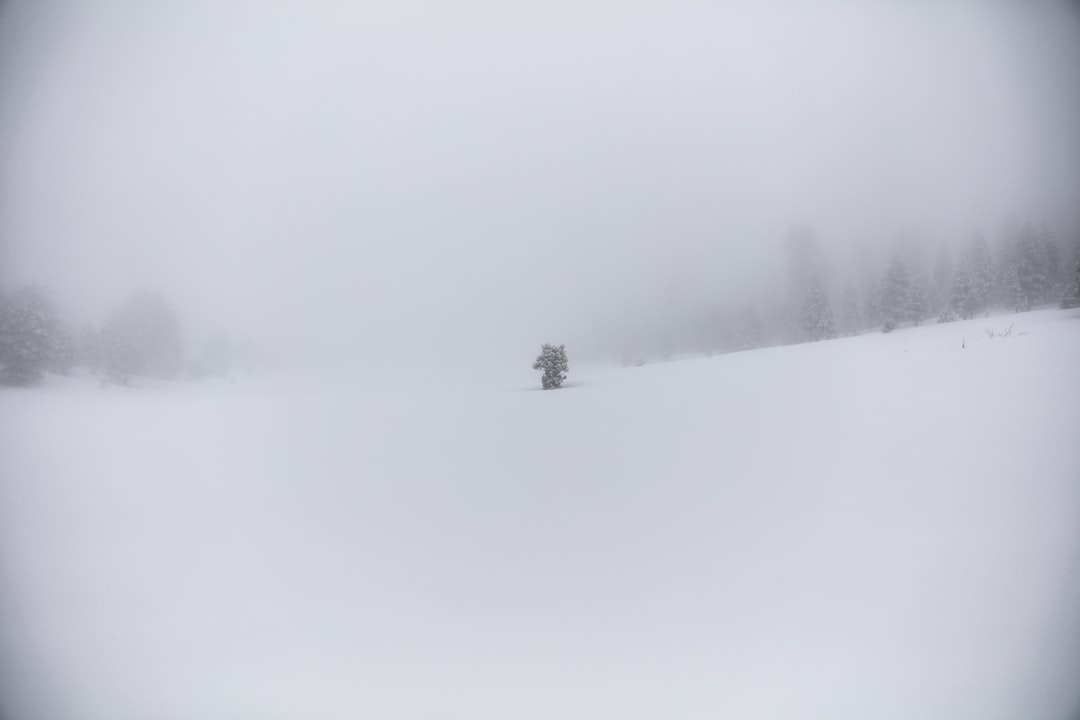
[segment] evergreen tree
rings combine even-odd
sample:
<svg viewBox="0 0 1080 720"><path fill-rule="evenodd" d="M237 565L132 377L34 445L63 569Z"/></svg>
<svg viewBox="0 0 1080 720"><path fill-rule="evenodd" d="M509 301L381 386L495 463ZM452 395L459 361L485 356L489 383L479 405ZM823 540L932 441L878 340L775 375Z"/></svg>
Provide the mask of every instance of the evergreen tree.
<svg viewBox="0 0 1080 720"><path fill-rule="evenodd" d="M825 266L812 228L806 225L795 225L789 228L785 244L785 253L787 281L787 291L785 316L780 326L781 340L786 343L802 342L807 336L803 324L802 315L805 304L814 286L822 284L825 278Z"/></svg>
<svg viewBox="0 0 1080 720"><path fill-rule="evenodd" d="M1017 244L1014 237L1005 237L999 244L995 256L995 278L993 304L1008 308L1013 307L1013 299L1010 289L1010 278L1016 267Z"/></svg>
<svg viewBox="0 0 1080 720"><path fill-rule="evenodd" d="M54 303L44 289L36 285L24 285L16 290L3 304L0 319L0 380L10 384L25 385L39 380L53 357L59 321Z"/></svg>
<svg viewBox="0 0 1080 720"><path fill-rule="evenodd" d="M1071 281L1067 287L1064 295L1059 306L1064 309L1068 309L1080 307L1080 258L1078 258L1073 272Z"/></svg>
<svg viewBox="0 0 1080 720"><path fill-rule="evenodd" d="M1009 299L1009 303L1015 312L1020 312L1030 310L1031 306L1029 297L1022 285L1018 269L1014 266L1010 271L1007 279L1006 294Z"/></svg>
<svg viewBox="0 0 1080 720"><path fill-rule="evenodd" d="M909 283L908 305L908 315L907 319L917 326L929 315L929 304L926 287L922 283L914 282Z"/></svg>
<svg viewBox="0 0 1080 720"><path fill-rule="evenodd" d="M836 328L832 311L827 298L821 286L817 281L812 281L808 293L803 305L800 319L804 336L811 342L836 337Z"/></svg>
<svg viewBox="0 0 1080 720"><path fill-rule="evenodd" d="M69 324L57 320L51 340L50 357L46 368L51 372L62 375L66 375L76 361L77 357L75 338Z"/></svg>
<svg viewBox="0 0 1080 720"><path fill-rule="evenodd" d="M543 370L542 383L543 389L558 389L564 381L568 370L568 363L564 345L543 344L542 348L533 365L533 370Z"/></svg>
<svg viewBox="0 0 1080 720"><path fill-rule="evenodd" d="M1046 278L1046 294L1040 298L1039 302L1052 302L1061 296L1067 279L1062 257L1062 252L1054 234L1044 222L1037 232L1039 251Z"/></svg>
<svg viewBox="0 0 1080 720"><path fill-rule="evenodd" d="M968 260L968 269L975 313L988 311L992 303L994 288L994 271L989 246L981 233L976 233L970 246Z"/></svg>
<svg viewBox="0 0 1080 720"><path fill-rule="evenodd" d="M901 322L911 319L912 313L910 306L911 298L911 286L905 265L899 255L894 255L887 270L882 284L881 299L882 329L886 333L896 328Z"/></svg>
<svg viewBox="0 0 1080 720"><path fill-rule="evenodd" d="M1048 273L1047 260L1045 256L1046 243L1040 232L1033 227L1030 223L1026 223L1017 240L1015 270L1020 295L1014 296L1014 302L1025 309L1030 309L1033 305L1047 300L1051 289L1051 283Z"/></svg>
<svg viewBox="0 0 1080 720"><path fill-rule="evenodd" d="M973 318L978 309L978 296L973 282L969 264L966 258L957 264L953 282L951 302L953 312L961 318L968 319Z"/></svg>
<svg viewBox="0 0 1080 720"><path fill-rule="evenodd" d="M797 225L789 229L786 241L785 250L787 265L788 294L789 302L796 310L800 309L811 290L813 284L820 282L824 272L824 265L817 246L815 233L809 226Z"/></svg>

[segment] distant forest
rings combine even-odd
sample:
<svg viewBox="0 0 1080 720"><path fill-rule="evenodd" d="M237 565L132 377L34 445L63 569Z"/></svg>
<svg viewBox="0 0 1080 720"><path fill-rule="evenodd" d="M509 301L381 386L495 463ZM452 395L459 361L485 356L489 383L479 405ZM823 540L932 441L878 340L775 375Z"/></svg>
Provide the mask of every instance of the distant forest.
<svg viewBox="0 0 1080 720"><path fill-rule="evenodd" d="M631 326L624 334L623 363L632 364L684 354L713 354L814 341L878 330L886 333L903 326L968 319L994 311L1021 312L1043 306L1080 307L1080 239L1064 248L1048 225L1028 223L1005 231L994 247L980 231L961 243L942 242L935 247L906 238L897 241L891 256L883 267L864 261L857 272L839 273L826 259L811 228L804 226L791 227L784 244L785 282L782 288L767 288L754 299L733 307L699 306L673 322L665 316L661 327Z"/></svg>
<svg viewBox="0 0 1080 720"><path fill-rule="evenodd" d="M661 328L643 324L629 329L621 339L623 364L635 364L687 353L712 355L767 346L817 341L874 330L888 332L906 325L967 319L996 310L1019 312L1042 306L1080 307L1080 240L1065 250L1049 227L1029 223L1007 234L993 247L980 232L956 247L942 241L931 258L924 245L900 241L885 268L867 266L860 277L841 277L828 266L810 227L792 227L785 241L786 287L768 299L727 310L717 306L699 308L675 318L665 314ZM101 322L73 329L46 287L27 283L7 293L0 287L0 383L22 386L38 382L45 372L67 374L75 365L87 368L103 384L127 385L133 376L163 379L229 377L236 369L251 369L256 359L250 344L234 340L222 331L213 333L192 353L184 348L180 320L167 300L154 292L138 292Z"/></svg>
<svg viewBox="0 0 1080 720"><path fill-rule="evenodd" d="M195 353L186 353L179 319L170 304L158 294L144 291L135 294L97 326L89 323L76 330L67 322L48 289L36 284L26 284L7 294L0 288L0 381L6 384L25 385L38 382L46 371L66 376L74 366L86 367L105 384L127 385L132 377L139 376L161 379L220 377L228 378L234 370L250 368L254 363L254 354L249 345L235 341L222 331L211 333Z"/></svg>

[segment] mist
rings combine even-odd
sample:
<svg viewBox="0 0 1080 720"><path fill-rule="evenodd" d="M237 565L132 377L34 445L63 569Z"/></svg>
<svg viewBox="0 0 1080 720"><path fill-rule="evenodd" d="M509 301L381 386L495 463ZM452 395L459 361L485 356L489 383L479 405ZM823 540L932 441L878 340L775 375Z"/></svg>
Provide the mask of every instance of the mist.
<svg viewBox="0 0 1080 720"><path fill-rule="evenodd" d="M763 296L782 274L780 251L789 226L809 224L832 263L842 266L859 250L885 255L903 230L931 242L961 242L977 229L992 233L1007 219L1048 222L1067 243L1077 236L1080 175L1075 128L1080 126L1080 28L1075 6L1062 3L829 4L674 4L663 9L600 3L508 9L490 5L189 3L138 8L110 2L8 2L0 15L0 155L0 283L42 282L82 321L97 321L134 289L151 288L172 300L192 336L221 323L252 338L265 354L293 365L375 363L415 368L436 362L432 349L460 343L496 363L512 363L542 340L568 342L597 357L618 353L610 334L678 286L683 304L739 303Z"/></svg>
<svg viewBox="0 0 1080 720"><path fill-rule="evenodd" d="M537 3L0 0L0 719L155 718L837 718L1075 720L1080 706L1080 375L1080 4L1060 1Z"/></svg>

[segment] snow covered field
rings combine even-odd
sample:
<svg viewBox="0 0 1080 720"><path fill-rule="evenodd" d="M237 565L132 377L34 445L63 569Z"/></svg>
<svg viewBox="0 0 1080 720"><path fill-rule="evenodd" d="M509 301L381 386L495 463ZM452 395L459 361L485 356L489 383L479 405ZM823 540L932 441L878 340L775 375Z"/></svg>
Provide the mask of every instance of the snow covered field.
<svg viewBox="0 0 1080 720"><path fill-rule="evenodd" d="M171 718L499 718L841 718L1066 720L1080 708L1080 311L1042 311L633 368L578 368L571 349L569 387L542 393L525 354L520 375L463 386L360 386L275 379L99 389L90 378L50 378L42 389L0 389L0 583L1 712L16 718L156 719ZM1011 326L1011 336L988 338L984 330Z"/></svg>

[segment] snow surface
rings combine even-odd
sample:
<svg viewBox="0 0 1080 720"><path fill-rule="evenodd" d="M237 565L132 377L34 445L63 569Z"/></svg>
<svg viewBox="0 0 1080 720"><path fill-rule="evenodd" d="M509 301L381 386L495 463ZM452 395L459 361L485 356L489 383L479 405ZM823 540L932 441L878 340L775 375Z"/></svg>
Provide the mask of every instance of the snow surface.
<svg viewBox="0 0 1080 720"><path fill-rule="evenodd" d="M575 368L563 390L541 392L526 350L520 376L466 387L253 382L141 383L138 387L99 389L90 378L52 378L40 389L0 389L0 654L0 713L12 718L156 719L163 718L744 718L1051 719L1075 718L1080 702L1080 311L1043 311L634 368ZM1010 338L986 337L1013 324Z"/></svg>

